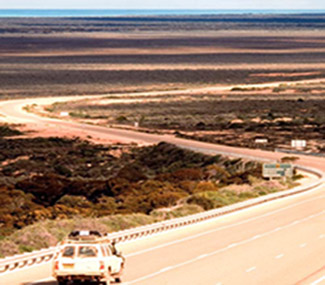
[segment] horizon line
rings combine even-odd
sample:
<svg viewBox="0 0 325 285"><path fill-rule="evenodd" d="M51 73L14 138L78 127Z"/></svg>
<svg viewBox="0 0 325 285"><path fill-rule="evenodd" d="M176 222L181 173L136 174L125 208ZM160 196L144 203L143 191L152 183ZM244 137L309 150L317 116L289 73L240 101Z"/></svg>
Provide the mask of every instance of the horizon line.
<svg viewBox="0 0 325 285"><path fill-rule="evenodd" d="M211 8L195 9L197 8L177 8L173 9L165 8L141 8L143 9L135 8L129 8L131 9L123 8L100 8L96 9L90 8L0 8L0 10L91 10L95 11L104 10L132 10L136 11L151 10L155 10L159 11L163 10L176 11L206 11L210 10L215 11L324 11L325 7L320 9L318 8L310 8L306 9L302 8L296 9L281 8L275 9L240 9L242 8L237 9L229 8L225 9Z"/></svg>

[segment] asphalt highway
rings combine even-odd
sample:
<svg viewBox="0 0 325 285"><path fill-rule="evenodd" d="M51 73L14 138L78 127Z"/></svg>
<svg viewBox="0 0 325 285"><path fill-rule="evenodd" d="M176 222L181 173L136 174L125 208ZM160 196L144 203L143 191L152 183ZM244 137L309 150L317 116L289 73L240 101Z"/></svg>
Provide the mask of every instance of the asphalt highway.
<svg viewBox="0 0 325 285"><path fill-rule="evenodd" d="M325 284L325 186L323 184L314 190L256 206L201 223L124 244L119 246L128 259L123 280L127 284L280 284ZM110 137L128 142L147 143L154 143L165 141L184 147L208 153L220 153L275 160L287 155L278 153L222 146L186 140L167 135L163 136L99 127L54 119L42 118L23 112L20 107L28 101L6 101L0 105L0 113L18 123L26 123L49 128L80 129L91 136ZM0 284L18 284L31 282L41 284L57 284L50 277L51 262L4 275L0 277ZM325 171L325 159L306 156L299 156L298 164Z"/></svg>

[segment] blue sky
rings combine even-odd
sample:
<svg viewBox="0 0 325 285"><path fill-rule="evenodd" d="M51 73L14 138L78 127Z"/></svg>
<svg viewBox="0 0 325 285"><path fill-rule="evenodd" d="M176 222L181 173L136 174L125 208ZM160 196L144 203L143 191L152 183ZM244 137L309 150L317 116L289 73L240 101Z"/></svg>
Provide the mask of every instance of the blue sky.
<svg viewBox="0 0 325 285"><path fill-rule="evenodd" d="M295 9L325 9L325 0L227 0L229 1L221 0L160 0L156 1L152 0L0 0L0 9L72 9L247 9Z"/></svg>

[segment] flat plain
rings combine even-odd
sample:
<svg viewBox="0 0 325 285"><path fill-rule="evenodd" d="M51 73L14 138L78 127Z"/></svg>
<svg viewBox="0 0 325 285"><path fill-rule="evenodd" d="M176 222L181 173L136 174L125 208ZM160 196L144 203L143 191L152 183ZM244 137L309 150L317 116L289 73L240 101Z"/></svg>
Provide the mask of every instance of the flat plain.
<svg viewBox="0 0 325 285"><path fill-rule="evenodd" d="M325 72L325 38L323 33L325 17L321 15L311 17L306 15L258 16L244 16L149 17L83 18L66 18L0 19L0 97L13 97L94 94L101 94L125 91L181 89L196 86L255 83L275 81L290 81L323 77Z"/></svg>
<svg viewBox="0 0 325 285"><path fill-rule="evenodd" d="M131 127L138 121L145 131L175 132L184 137L225 144L273 149L277 147L289 148L291 139L309 139L308 151L320 153L324 150L324 95L325 56L324 15L259 15L132 17L98 18L70 18L0 19L0 98L8 98L103 94L109 96L105 99L58 105L47 108L55 116L64 111L70 114L71 119L86 120L90 123L119 127ZM230 91L208 91L204 88L229 86ZM256 145L255 140L262 137L270 142L266 145ZM150 98L137 96L137 92L151 92ZM184 90L184 94L173 95L165 91ZM274 82L280 84L265 88L259 86ZM189 89L199 89L193 95L185 94ZM248 85L258 87L244 87Z"/></svg>

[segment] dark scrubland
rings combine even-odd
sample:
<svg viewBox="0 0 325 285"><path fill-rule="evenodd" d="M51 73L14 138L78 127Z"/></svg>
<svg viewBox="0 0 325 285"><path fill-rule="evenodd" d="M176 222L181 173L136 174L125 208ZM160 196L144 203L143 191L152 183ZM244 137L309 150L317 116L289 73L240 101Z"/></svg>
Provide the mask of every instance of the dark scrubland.
<svg viewBox="0 0 325 285"><path fill-rule="evenodd" d="M272 90L264 90L253 93L249 90L236 94L229 93L225 96L205 94L197 95L181 95L179 100L172 96L161 96L146 98L142 101L127 103L115 103L97 104L92 99L92 105L87 101L78 101L53 105L49 110L54 114L64 111L70 112L70 116L82 120L92 121L100 120L101 125L133 125L135 121L140 123L140 127L144 130L153 130L160 131L173 130L178 136L221 144L271 150L290 147L291 139L304 139L310 142L306 150L317 153L323 153L325 144L325 113L324 90L322 85L307 85L290 87L283 85ZM267 144L259 144L254 141L259 138L269 139ZM116 99L118 97L110 96L106 98ZM312 94L316 90L320 93ZM287 95L282 92L289 92ZM307 96L306 92L311 92ZM139 100L141 97L133 99ZM155 99L159 101L149 101Z"/></svg>
<svg viewBox="0 0 325 285"><path fill-rule="evenodd" d="M31 78L37 80L36 91L39 86L44 89L48 86L54 83L63 86L69 91L69 86L81 85L82 88L85 84L90 89L91 84L100 86L106 84L109 86L133 86L142 85L144 81L148 85L159 85L164 89L163 85L170 84L184 86L184 84L192 85L225 84L242 84L243 82L253 84L268 81L291 80L289 81L302 80L301 76L277 76L270 79L266 77L252 77L249 75L263 72L263 70L214 70L210 69L190 70L167 70L136 70L96 71L90 70L76 71L67 70L49 71L20 71L19 74L2 74L0 78L0 83L3 88L16 88L17 80L28 89L35 88L35 83ZM312 79L316 75L306 75L303 79ZM321 70L317 76L325 76L325 71ZM51 93L50 88L47 92L47 94ZM311 70L304 70L305 73Z"/></svg>
<svg viewBox="0 0 325 285"><path fill-rule="evenodd" d="M325 27L325 14L313 15L222 15L154 17L71 18L40 18L26 19L22 18L0 19L0 98L64 95L97 94L120 92L175 89L197 86L217 84L234 84L257 83L270 81L306 79L324 76L324 68L314 66L325 63L325 38L321 32ZM262 64L283 64L292 66L284 68L286 72L295 73L314 71L321 72L316 75L280 75L276 77L268 77L267 73L279 72L282 68L272 67L265 68ZM296 63L313 65L313 67L295 67ZM266 76L255 77L250 75L265 72ZM150 66L156 66L155 70L150 70ZM189 50L196 47L197 51Z"/></svg>
<svg viewBox="0 0 325 285"><path fill-rule="evenodd" d="M1 124L0 127L0 138L5 137L15 136L22 135L22 132L11 126L6 124Z"/></svg>
<svg viewBox="0 0 325 285"><path fill-rule="evenodd" d="M308 153L325 155L325 107L323 98L314 100L310 99L305 100L300 97L299 99L273 100L269 100L266 104L265 100L248 100L244 102L234 101L225 104L218 102L209 102L209 105L223 107L223 110L216 115L206 119L203 116L192 125L192 130L186 131L189 128L184 127L185 132L179 132L178 135L182 137L221 144L253 148L259 148L273 151L278 148L283 149L291 149L291 140L302 139L307 141L307 147L302 150ZM255 141L259 139L267 139L267 143L259 143ZM228 109L230 113L224 113ZM231 114L233 118L231 121Z"/></svg>
<svg viewBox="0 0 325 285"><path fill-rule="evenodd" d="M266 73L283 72L287 73L288 70L265 70L260 68L244 69L239 68L235 69L222 68L217 70L203 67L195 70L187 69L169 69L159 68L155 70L144 70L140 69L122 70L95 70L84 67L80 70L62 69L57 69L56 66L44 68L40 68L36 67L31 69L25 68L11 67L9 63L4 65L2 69L0 64L0 98L13 98L43 96L80 95L138 92L141 91L164 90L187 88L193 86L201 86L225 84L250 84L267 82L292 81L324 77L325 71L321 68L317 70L318 74L314 74L301 76L300 72L311 72L315 69L300 69L296 71L297 75L291 74L268 77ZM325 56L324 56L314 61L324 62ZM251 76L259 73L266 74L265 76Z"/></svg>
<svg viewBox="0 0 325 285"><path fill-rule="evenodd" d="M111 146L93 145L84 141L55 138L36 138L32 139L2 139L1 144L0 158L1 162L0 181L2 185L1 230L3 234L45 218L72 217L76 215L87 216L100 216L121 213L143 213L148 214L156 208L174 206L179 200L196 192L197 184L203 181L210 181L217 191L221 185L228 185L236 182L240 184L248 182L248 175L254 175L260 178L260 169L258 164L236 160L231 160L218 156L212 157L188 151L163 143L152 147L136 148L121 146ZM217 169L209 173L209 166L213 166ZM119 152L119 157L111 155L115 152Z"/></svg>
<svg viewBox="0 0 325 285"><path fill-rule="evenodd" d="M150 223L174 217L178 217L222 206L285 189L294 185L292 181L285 183L266 181L261 178L261 165L255 162L218 156L210 156L183 149L163 142L156 145L141 148L130 145L96 145L77 139L53 138L19 138L1 137L0 142L0 255L8 255L53 245L64 237L72 229L91 228L108 232Z"/></svg>
<svg viewBox="0 0 325 285"><path fill-rule="evenodd" d="M47 64L51 65L58 64L120 64L188 64L229 64L248 63L252 64L257 63L298 63L324 63L325 61L324 57L325 52L315 52L311 54L306 52L296 53L271 53L263 54L235 53L220 52L216 53L210 52L211 53L175 54L155 54L141 55L122 54L117 56L115 55L80 55L58 56L49 56L35 57L21 56L17 57L9 56L4 56L0 59L2 64ZM193 38L194 42L197 39Z"/></svg>

